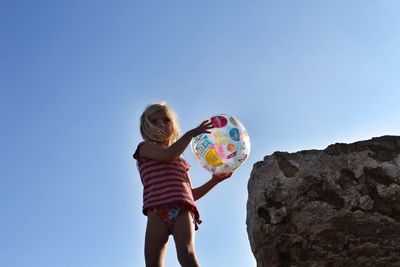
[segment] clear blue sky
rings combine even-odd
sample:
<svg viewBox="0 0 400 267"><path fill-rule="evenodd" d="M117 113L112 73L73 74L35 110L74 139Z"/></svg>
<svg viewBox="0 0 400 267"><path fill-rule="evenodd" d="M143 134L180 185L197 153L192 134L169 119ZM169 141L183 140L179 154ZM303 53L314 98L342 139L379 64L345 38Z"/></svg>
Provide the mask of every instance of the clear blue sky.
<svg viewBox="0 0 400 267"><path fill-rule="evenodd" d="M144 267L143 244L146 219L141 213L142 188L132 155L137 143L141 140L138 129L138 118L146 105L155 101L165 101L177 111L183 132L197 126L204 118L217 113L233 114L246 126L253 144L249 160L227 181L198 202L203 222L196 236L198 255L203 266L210 267L230 266L237 267L255 266L246 231L247 183L253 164L275 151L296 151L304 149L322 149L334 142L350 142L387 134L399 135L400 129L400 74L400 1L349 1L118 1L2 0L0 4L0 215L0 266L12 267ZM195 186L200 185L210 177L195 161L189 148L184 154L193 166L190 173ZM172 238L166 261L166 267L177 266Z"/></svg>

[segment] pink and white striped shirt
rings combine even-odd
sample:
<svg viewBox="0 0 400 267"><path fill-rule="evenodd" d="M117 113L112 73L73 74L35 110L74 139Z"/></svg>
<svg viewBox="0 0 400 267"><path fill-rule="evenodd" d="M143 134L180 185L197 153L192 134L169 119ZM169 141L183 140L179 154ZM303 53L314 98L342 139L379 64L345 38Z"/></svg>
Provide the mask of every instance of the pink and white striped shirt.
<svg viewBox="0 0 400 267"><path fill-rule="evenodd" d="M139 157L138 152L141 145L148 141L142 141L138 146L133 156L137 160L137 164L143 186L144 186L143 195L143 212L146 216L149 209L176 206L184 206L189 208L194 213L196 221L199 221L199 215L194 200L191 187L191 182L187 173L191 166L183 158L179 158L171 162L165 162Z"/></svg>

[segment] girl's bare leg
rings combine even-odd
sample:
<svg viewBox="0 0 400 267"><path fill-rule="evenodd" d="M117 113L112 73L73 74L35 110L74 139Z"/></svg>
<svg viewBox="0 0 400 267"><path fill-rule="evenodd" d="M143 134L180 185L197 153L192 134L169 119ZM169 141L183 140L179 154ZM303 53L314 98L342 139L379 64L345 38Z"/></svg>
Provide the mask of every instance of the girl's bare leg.
<svg viewBox="0 0 400 267"><path fill-rule="evenodd" d="M195 254L195 243L194 245L195 237L195 230L193 221L193 217L189 211L181 211L176 220L174 224L173 233L174 240L176 247L178 259L182 267L200 267L200 265Z"/></svg>
<svg viewBox="0 0 400 267"><path fill-rule="evenodd" d="M145 255L146 267L163 267L164 263L164 258L167 250L167 246L169 234L168 228L164 221L156 214L151 212L146 216L148 217L147 224L145 240Z"/></svg>

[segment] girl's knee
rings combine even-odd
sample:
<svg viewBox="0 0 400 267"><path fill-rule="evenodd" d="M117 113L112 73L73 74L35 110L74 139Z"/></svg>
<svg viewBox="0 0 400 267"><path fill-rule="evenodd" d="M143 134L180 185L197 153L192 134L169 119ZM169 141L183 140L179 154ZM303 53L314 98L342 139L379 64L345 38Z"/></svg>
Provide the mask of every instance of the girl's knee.
<svg viewBox="0 0 400 267"><path fill-rule="evenodd" d="M162 267L162 266L159 262L147 261L146 262L146 267Z"/></svg>
<svg viewBox="0 0 400 267"><path fill-rule="evenodd" d="M155 254L147 255L145 253L145 261L146 267L160 267L164 266L163 261L164 263L164 255L153 255Z"/></svg>
<svg viewBox="0 0 400 267"><path fill-rule="evenodd" d="M181 250L177 252L178 259L181 265L185 267L196 267L200 266L197 260L194 250L186 248L187 249L181 249Z"/></svg>

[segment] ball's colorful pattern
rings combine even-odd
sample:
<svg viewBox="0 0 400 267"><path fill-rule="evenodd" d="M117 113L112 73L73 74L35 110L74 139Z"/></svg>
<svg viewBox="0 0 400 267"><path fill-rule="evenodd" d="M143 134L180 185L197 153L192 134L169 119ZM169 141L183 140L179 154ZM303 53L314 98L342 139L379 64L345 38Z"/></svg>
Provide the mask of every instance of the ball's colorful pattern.
<svg viewBox="0 0 400 267"><path fill-rule="evenodd" d="M250 151L250 140L247 131L241 123L237 119L230 115L221 114L219 115L213 116L209 119L213 124L215 128L211 129L209 134L200 134L191 141L191 148L197 159L205 169L212 173L217 173L233 171L241 165L248 158Z"/></svg>

